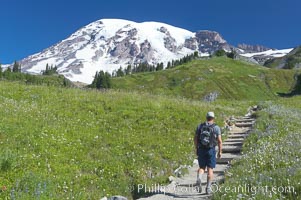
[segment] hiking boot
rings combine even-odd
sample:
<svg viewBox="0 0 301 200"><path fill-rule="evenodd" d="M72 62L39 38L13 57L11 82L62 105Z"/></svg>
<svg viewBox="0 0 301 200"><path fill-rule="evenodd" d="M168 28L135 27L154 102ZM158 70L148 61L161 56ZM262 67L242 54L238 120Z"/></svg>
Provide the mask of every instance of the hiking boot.
<svg viewBox="0 0 301 200"><path fill-rule="evenodd" d="M206 194L209 195L213 193L212 189L210 188L212 187L206 187Z"/></svg>
<svg viewBox="0 0 301 200"><path fill-rule="evenodd" d="M200 179L197 179L196 184L196 190L200 193L202 193L202 183Z"/></svg>

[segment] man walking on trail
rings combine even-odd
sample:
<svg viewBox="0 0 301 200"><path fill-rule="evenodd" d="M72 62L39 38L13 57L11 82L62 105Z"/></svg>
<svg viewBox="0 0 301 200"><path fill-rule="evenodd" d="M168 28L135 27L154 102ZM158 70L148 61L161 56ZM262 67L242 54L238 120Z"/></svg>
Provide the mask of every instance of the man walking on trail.
<svg viewBox="0 0 301 200"><path fill-rule="evenodd" d="M217 157L220 158L222 153L222 146L221 131L219 126L214 123L215 116L213 112L208 112L206 116L206 122L202 123L197 127L194 139L195 149L196 147L196 153L198 157L199 168L197 174L197 180L196 184L198 188L200 193L202 192L201 180L206 168L208 173L207 176L207 180L206 193L211 195L212 191L211 186L213 178L213 170L216 165L216 152L215 148L218 143L218 150Z"/></svg>

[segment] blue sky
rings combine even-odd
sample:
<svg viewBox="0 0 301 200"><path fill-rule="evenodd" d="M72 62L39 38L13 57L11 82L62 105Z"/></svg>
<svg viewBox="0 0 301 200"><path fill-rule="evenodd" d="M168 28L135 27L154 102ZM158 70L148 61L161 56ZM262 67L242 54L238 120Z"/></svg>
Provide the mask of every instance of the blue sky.
<svg viewBox="0 0 301 200"><path fill-rule="evenodd" d="M139 22L148 21L157 21L166 23L192 31L203 30L214 30L220 33L231 44L235 45L239 43L256 44L260 44L277 49L293 47L301 44L301 0L295 0L216 0L188 0L184 1L170 0L118 0L112 1L108 0L104 1L100 0L0 0L0 26L1 30L0 39L0 63L6 64L23 58L40 51L64 39L81 27L96 20L104 18L120 18Z"/></svg>

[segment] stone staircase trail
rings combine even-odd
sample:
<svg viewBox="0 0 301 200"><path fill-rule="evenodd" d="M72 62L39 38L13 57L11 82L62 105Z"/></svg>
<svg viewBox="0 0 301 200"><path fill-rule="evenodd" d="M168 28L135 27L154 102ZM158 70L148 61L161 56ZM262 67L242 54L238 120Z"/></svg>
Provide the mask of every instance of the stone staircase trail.
<svg viewBox="0 0 301 200"><path fill-rule="evenodd" d="M207 172L203 175L202 180L202 192L201 194L195 186L196 180L196 173L198 169L198 165L197 160L195 160L192 167L188 169L188 173L182 177L178 178L173 177L170 184L162 187L161 192L156 187L154 193L150 192L152 196L138 199L141 200L168 200L173 199L180 200L211 199L211 195L206 195L205 190L207 179ZM245 139L249 134L255 122L255 119L250 117L240 117L235 120L235 126L230 129L227 139L223 141L222 158L217 160L217 165L214 171L214 182L218 183L222 183L224 180L224 176L225 172L231 165L232 160L240 157L243 143Z"/></svg>

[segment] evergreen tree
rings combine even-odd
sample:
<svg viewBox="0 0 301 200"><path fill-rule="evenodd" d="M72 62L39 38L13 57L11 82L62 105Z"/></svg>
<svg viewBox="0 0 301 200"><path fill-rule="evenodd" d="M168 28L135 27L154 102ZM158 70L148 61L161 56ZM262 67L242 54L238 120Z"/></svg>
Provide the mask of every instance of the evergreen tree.
<svg viewBox="0 0 301 200"><path fill-rule="evenodd" d="M172 59L171 67L174 67L175 65L175 61L173 60Z"/></svg>
<svg viewBox="0 0 301 200"><path fill-rule="evenodd" d="M98 76L96 80L96 88L98 89L105 88L103 87L104 85L104 72L102 71L101 70L98 74Z"/></svg>
<svg viewBox="0 0 301 200"><path fill-rule="evenodd" d="M105 71L104 78L104 82L103 87L106 88L111 88L111 77L110 73L106 72Z"/></svg>
<svg viewBox="0 0 301 200"><path fill-rule="evenodd" d="M21 66L16 60L13 65L13 70L12 71L16 73L21 72Z"/></svg>
<svg viewBox="0 0 301 200"><path fill-rule="evenodd" d="M94 76L94 78L91 85L89 85L93 88L96 88L96 83L98 76L98 72L97 70Z"/></svg>
<svg viewBox="0 0 301 200"><path fill-rule="evenodd" d="M235 58L237 54L236 52L232 50L233 51L229 52L226 54L228 58L235 59Z"/></svg>
<svg viewBox="0 0 301 200"><path fill-rule="evenodd" d="M100 89L106 88L110 88L111 86L111 76L108 72L104 73L103 71L99 71L101 72L96 72L95 77L94 75L94 79L91 85L90 86L90 87Z"/></svg>
<svg viewBox="0 0 301 200"><path fill-rule="evenodd" d="M126 69L126 75L128 75L132 73L132 66L130 65L128 65Z"/></svg>
<svg viewBox="0 0 301 200"><path fill-rule="evenodd" d="M70 83L67 78L64 77L63 82L63 86L68 87L66 86L70 86Z"/></svg>
<svg viewBox="0 0 301 200"><path fill-rule="evenodd" d="M199 56L198 51L195 51L193 55L194 58L198 58Z"/></svg>
<svg viewBox="0 0 301 200"><path fill-rule="evenodd" d="M124 72L122 68L121 67L117 70L116 75L118 77L123 77L124 76Z"/></svg>
<svg viewBox="0 0 301 200"><path fill-rule="evenodd" d="M157 62L156 71L159 71L160 64L158 63Z"/></svg>
<svg viewBox="0 0 301 200"><path fill-rule="evenodd" d="M226 54L225 50L221 49L219 50L218 50L213 54L218 57L225 56Z"/></svg>
<svg viewBox="0 0 301 200"><path fill-rule="evenodd" d="M156 68L156 72L157 71L163 70L164 66L164 64L162 63L158 63Z"/></svg>
<svg viewBox="0 0 301 200"><path fill-rule="evenodd" d="M170 60L167 64L166 70L167 69L171 68L171 63Z"/></svg>
<svg viewBox="0 0 301 200"><path fill-rule="evenodd" d="M49 71L49 66L47 62L46 67L46 72Z"/></svg>
<svg viewBox="0 0 301 200"><path fill-rule="evenodd" d="M42 72L42 75L50 75L57 74L57 66L53 67L53 65L52 64L49 68L48 62L46 65L46 69Z"/></svg>

